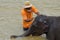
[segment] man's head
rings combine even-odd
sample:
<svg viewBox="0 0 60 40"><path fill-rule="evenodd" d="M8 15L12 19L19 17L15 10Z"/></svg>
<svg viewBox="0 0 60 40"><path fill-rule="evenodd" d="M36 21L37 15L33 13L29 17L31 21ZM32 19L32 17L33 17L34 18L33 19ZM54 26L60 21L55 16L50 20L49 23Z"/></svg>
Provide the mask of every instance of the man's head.
<svg viewBox="0 0 60 40"><path fill-rule="evenodd" d="M26 1L24 5L24 9L28 12L31 12L32 4L28 1Z"/></svg>

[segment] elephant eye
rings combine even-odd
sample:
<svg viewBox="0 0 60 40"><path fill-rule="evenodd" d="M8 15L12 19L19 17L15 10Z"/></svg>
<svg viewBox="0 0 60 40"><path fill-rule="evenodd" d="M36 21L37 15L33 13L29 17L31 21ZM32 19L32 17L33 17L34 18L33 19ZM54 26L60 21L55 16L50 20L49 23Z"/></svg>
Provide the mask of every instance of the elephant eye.
<svg viewBox="0 0 60 40"><path fill-rule="evenodd" d="M47 23L45 20L44 23Z"/></svg>
<svg viewBox="0 0 60 40"><path fill-rule="evenodd" d="M46 22L48 21L44 21L44 24L48 23Z"/></svg>

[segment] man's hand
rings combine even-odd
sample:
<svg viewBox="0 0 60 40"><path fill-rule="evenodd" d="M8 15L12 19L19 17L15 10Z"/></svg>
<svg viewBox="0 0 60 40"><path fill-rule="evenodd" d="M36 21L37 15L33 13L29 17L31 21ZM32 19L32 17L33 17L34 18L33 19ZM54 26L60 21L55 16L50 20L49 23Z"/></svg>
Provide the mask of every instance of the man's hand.
<svg viewBox="0 0 60 40"><path fill-rule="evenodd" d="M40 16L40 13L38 12L35 13L39 16Z"/></svg>

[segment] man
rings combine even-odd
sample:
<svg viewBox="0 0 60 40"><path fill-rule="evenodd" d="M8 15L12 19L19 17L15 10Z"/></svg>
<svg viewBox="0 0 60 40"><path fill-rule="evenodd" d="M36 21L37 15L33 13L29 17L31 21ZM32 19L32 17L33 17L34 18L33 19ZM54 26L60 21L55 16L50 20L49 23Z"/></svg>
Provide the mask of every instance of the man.
<svg viewBox="0 0 60 40"><path fill-rule="evenodd" d="M33 13L38 14L36 15L40 15L37 9L28 1L26 1L24 7L21 11L23 19L23 30L25 31L29 29L31 24L32 24L33 20Z"/></svg>

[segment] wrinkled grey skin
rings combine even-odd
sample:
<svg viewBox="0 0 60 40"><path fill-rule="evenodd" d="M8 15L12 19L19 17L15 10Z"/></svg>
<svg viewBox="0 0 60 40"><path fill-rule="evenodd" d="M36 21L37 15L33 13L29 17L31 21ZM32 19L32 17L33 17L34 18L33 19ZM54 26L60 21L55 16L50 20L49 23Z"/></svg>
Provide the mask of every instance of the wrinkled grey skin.
<svg viewBox="0 0 60 40"><path fill-rule="evenodd" d="M59 17L55 17L51 16L53 17L48 17L50 25L49 24L48 36L48 40L60 40L60 15Z"/></svg>
<svg viewBox="0 0 60 40"><path fill-rule="evenodd" d="M28 36L32 34L34 36L36 36L41 35L45 33L47 36L48 40L60 40L60 15L59 17L53 16L39 15L41 16L37 16L33 22L30 28L28 29L30 30L28 30L23 34L19 36L14 36L15 38L18 37L23 37ZM47 28L47 29L46 30L46 28Z"/></svg>

